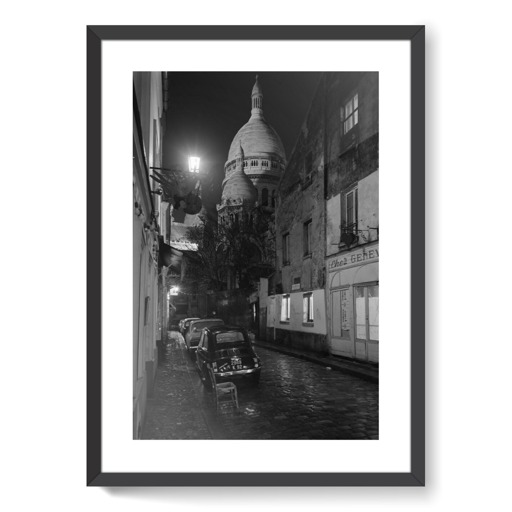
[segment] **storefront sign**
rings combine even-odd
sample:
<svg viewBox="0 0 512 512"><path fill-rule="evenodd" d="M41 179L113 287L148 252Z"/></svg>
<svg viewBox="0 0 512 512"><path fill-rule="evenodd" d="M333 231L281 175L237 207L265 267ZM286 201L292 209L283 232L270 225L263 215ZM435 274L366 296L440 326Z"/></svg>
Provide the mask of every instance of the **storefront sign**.
<svg viewBox="0 0 512 512"><path fill-rule="evenodd" d="M336 257L328 261L327 265L328 271L334 271L364 263L370 261L379 259L379 247L374 247L372 248L366 248Z"/></svg>

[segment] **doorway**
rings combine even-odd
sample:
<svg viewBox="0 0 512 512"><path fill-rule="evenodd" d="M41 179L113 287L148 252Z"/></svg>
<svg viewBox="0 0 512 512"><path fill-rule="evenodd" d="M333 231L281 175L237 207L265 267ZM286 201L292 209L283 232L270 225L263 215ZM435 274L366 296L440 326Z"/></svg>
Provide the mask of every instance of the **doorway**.
<svg viewBox="0 0 512 512"><path fill-rule="evenodd" d="M366 284L354 286L355 337L355 349L357 358L373 362L378 362L379 330L379 287L378 283L364 283Z"/></svg>

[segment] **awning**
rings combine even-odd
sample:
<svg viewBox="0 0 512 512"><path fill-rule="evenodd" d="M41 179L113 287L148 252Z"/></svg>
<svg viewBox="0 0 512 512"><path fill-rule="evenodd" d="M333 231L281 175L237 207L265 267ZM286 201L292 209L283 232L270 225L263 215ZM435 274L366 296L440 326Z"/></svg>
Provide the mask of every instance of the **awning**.
<svg viewBox="0 0 512 512"><path fill-rule="evenodd" d="M354 277L353 283L359 283L372 282L379 281L379 267L377 262L374 262L358 267Z"/></svg>
<svg viewBox="0 0 512 512"><path fill-rule="evenodd" d="M354 267L348 269L335 272L331 279L329 284L331 289L354 284L379 281L378 262L373 262Z"/></svg>

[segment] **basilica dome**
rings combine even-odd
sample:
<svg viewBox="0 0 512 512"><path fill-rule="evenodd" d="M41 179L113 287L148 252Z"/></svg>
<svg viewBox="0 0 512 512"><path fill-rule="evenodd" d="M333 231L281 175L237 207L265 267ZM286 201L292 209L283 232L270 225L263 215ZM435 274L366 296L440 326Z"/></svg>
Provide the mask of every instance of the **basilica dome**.
<svg viewBox="0 0 512 512"><path fill-rule="evenodd" d="M263 115L263 93L257 77L251 94L252 107L250 120L243 126L242 126L232 141L228 155L227 164L236 158L236 154L242 140L246 157L264 157L269 158L273 156L284 163L285 159L285 151L281 140L279 136L272 126L266 121Z"/></svg>
<svg viewBox="0 0 512 512"><path fill-rule="evenodd" d="M252 182L248 177L243 170L244 152L241 142L239 143L234 156L237 162L236 169L229 177L225 178L223 185L223 190L221 200L221 204L227 204L230 200L233 201L242 200L245 206L253 207L258 199L258 191Z"/></svg>
<svg viewBox="0 0 512 512"><path fill-rule="evenodd" d="M273 128L265 119L263 115L263 92L257 76L251 95L251 116L249 120L236 134L231 144L225 166L225 177L222 184L223 188L221 203L218 207L218 211L223 211L227 206L231 207L239 204L242 197L244 205L256 205L268 208L275 208L278 184L286 165L286 158L284 149L281 139Z"/></svg>
<svg viewBox="0 0 512 512"><path fill-rule="evenodd" d="M258 193L256 188L241 168L232 174L225 182L221 201L223 202L230 200L237 200L241 199L246 206L254 206L257 200Z"/></svg>
<svg viewBox="0 0 512 512"><path fill-rule="evenodd" d="M263 157L269 157L274 155L285 161L285 155L284 148L280 138L272 126L266 121L262 115L255 115L253 114L249 120L238 132L235 136L230 147L228 158L228 163L235 159L237 149L241 141L243 141L245 155L248 157L254 156Z"/></svg>

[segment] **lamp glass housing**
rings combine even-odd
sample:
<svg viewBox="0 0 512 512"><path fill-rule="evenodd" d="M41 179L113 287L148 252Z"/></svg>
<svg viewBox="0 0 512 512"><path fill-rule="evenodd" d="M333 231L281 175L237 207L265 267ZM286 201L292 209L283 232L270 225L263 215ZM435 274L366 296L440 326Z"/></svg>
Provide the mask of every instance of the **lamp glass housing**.
<svg viewBox="0 0 512 512"><path fill-rule="evenodd" d="M200 157L189 156L188 160L189 164L189 172L194 173L198 173L199 171Z"/></svg>

